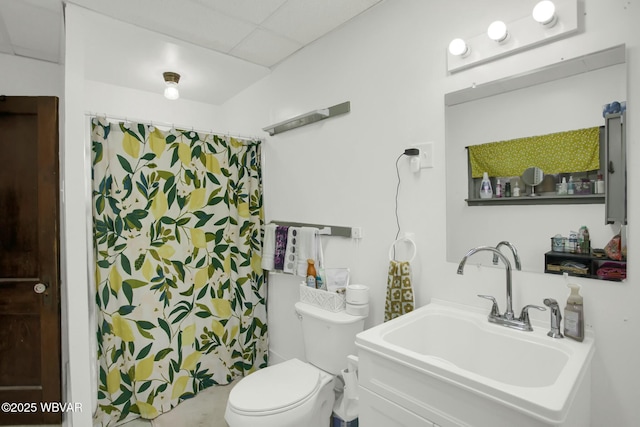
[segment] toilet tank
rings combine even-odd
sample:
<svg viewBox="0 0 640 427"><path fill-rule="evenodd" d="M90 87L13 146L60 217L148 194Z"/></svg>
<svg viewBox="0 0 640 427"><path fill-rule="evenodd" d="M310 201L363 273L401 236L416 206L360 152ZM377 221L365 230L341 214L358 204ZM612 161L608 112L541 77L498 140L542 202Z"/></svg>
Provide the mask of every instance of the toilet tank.
<svg viewBox="0 0 640 427"><path fill-rule="evenodd" d="M295 307L301 321L305 352L305 356L308 362L321 369L332 374L337 375L347 367L347 356L356 353L355 340L355 335L363 330L365 317L350 315L344 311L332 312L304 302L296 302Z"/></svg>

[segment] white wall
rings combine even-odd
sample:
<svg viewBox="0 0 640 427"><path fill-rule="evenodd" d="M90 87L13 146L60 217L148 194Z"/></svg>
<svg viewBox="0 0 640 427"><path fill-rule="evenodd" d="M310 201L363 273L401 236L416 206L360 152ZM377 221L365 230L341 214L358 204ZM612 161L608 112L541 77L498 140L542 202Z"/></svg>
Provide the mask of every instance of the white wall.
<svg viewBox="0 0 640 427"><path fill-rule="evenodd" d="M447 77L445 48L453 37L472 37L484 32L489 22L499 18L509 21L528 14L536 1L489 0L481 2L458 0L437 3L420 0L395 0L382 3L278 66L270 75L226 104L230 125L244 125L249 133L294 115L350 100L351 113L266 139L265 202L267 219L302 221L363 227L365 237L359 242L330 241L325 249L327 265L350 265L354 281L372 287L372 309L366 327L382 322L388 260L387 251L395 235L394 198L396 186L395 160L404 148L415 142L434 141L435 168L423 170L418 178L409 174L407 159L401 159L400 220L403 231L415 232L420 254L415 266L421 271L414 284L420 306L434 297L488 309L476 293L494 294L504 302L504 271L491 268L468 268L463 277L455 274L457 264L445 262L446 229L444 93L537 68L626 42L628 50L628 195L630 278L624 283L574 279L583 286L587 324L596 334L597 350L593 363L592 425L634 426L640 422L640 410L634 397L640 378L637 356L640 350L640 320L637 307L640 296L640 282L631 261L640 255L640 234L634 231L634 224L640 219L638 191L640 151L633 142L640 134L640 116L633 108L634 100L640 100L640 86L636 77L640 71L640 6L637 2L594 0L581 1L582 32L567 39ZM540 304L546 296L566 301L567 290L560 276L516 272L514 279L514 306L518 309L528 303ZM270 300L295 301L296 282L275 277ZM274 313L270 313L272 345L287 341L281 337L292 335L285 324L275 324ZM522 248L548 236L529 235L513 243ZM284 358L301 354L289 345L275 350ZM532 313L537 320L548 322L548 313ZM295 324L295 315L276 315ZM557 214L558 207L547 207Z"/></svg>

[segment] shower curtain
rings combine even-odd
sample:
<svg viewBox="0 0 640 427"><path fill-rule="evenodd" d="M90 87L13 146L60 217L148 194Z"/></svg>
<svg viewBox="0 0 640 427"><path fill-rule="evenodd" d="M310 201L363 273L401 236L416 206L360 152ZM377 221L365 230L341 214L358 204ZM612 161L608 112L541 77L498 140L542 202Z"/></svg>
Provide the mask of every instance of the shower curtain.
<svg viewBox="0 0 640 427"><path fill-rule="evenodd" d="M263 217L260 142L182 130L163 131L148 125L132 123L113 123L95 117L92 121L93 179L93 211L98 357L98 405L93 425L114 426L138 417L151 419L211 386L224 384L267 365L266 287L261 266L261 243L264 225Z"/></svg>

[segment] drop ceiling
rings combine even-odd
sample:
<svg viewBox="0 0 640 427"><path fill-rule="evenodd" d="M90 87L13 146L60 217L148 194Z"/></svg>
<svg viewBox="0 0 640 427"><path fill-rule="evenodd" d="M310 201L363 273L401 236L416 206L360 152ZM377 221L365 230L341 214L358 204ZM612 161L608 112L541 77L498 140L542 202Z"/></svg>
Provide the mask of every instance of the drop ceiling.
<svg viewBox="0 0 640 427"><path fill-rule="evenodd" d="M100 0L0 0L0 53L25 57L62 64L64 37L63 2L72 4L111 22L104 24L121 26L125 32L140 31L123 44L130 50L125 55L136 56L142 70L138 70L139 80L134 76L112 76L104 82L148 90L152 86L143 82L152 80L152 74L169 65L171 58L181 58L184 75L181 84L194 100L212 102L211 93L203 93L207 78L202 75L204 67L215 75L218 67L221 78L230 79L221 69L225 67L230 75L239 74L241 81L237 84L219 85L222 92L215 96L214 103L220 103L266 74L286 58L380 2L380 0ZM203 56L202 51L207 51L205 63L200 65L195 58ZM142 52L149 49L156 55L155 60ZM92 78L102 80L99 71ZM149 59L140 61L142 54Z"/></svg>

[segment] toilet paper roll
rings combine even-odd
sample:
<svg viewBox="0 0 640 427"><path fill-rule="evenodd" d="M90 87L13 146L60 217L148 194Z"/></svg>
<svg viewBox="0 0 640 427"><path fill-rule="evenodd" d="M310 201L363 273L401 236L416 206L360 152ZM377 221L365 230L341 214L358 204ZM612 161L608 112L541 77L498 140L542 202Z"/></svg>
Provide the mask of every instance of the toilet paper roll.
<svg viewBox="0 0 640 427"><path fill-rule="evenodd" d="M368 316L369 312L369 304L356 304L346 303L346 313L351 315L358 316L364 316L364 317Z"/></svg>
<svg viewBox="0 0 640 427"><path fill-rule="evenodd" d="M351 284L347 286L346 293L346 302L353 304L368 304L369 300L369 287L361 284Z"/></svg>

